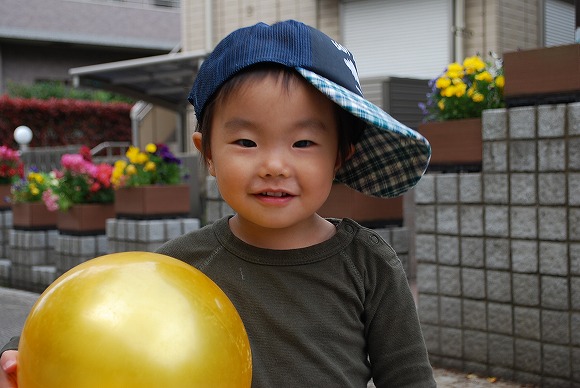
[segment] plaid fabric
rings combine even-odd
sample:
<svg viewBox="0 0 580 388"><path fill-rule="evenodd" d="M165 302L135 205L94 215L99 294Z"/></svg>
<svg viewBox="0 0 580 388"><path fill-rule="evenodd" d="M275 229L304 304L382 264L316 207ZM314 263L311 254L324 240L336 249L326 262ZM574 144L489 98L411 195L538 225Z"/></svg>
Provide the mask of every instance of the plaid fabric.
<svg viewBox="0 0 580 388"><path fill-rule="evenodd" d="M422 135L400 123L381 109L360 96L313 72L302 68L295 69L310 83L334 102L357 117L369 124L356 146L354 156L344 164L337 173L336 179L358 191L370 195L380 197L396 197L413 187L420 179L427 168L431 153L431 148L428 142Z"/></svg>

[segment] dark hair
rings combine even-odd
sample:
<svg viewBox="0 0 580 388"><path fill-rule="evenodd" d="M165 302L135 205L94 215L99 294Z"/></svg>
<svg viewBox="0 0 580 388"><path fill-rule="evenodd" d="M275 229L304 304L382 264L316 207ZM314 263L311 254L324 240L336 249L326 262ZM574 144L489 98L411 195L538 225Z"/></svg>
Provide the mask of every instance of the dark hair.
<svg viewBox="0 0 580 388"><path fill-rule="evenodd" d="M303 80L302 76L295 70L279 64L273 63L261 63L249 67L238 73L233 77L224 83L208 101L205 106L202 112L202 117L198 120L196 131L202 133L202 156L205 160L210 153L211 124L216 104L223 102L234 90L248 82L258 79L262 79L270 75L278 75L282 77L282 84L287 91L293 78ZM338 137L338 155L342 164L348 159L352 145L355 145L367 124L360 119L345 110L337 104L333 104L338 125L337 131Z"/></svg>

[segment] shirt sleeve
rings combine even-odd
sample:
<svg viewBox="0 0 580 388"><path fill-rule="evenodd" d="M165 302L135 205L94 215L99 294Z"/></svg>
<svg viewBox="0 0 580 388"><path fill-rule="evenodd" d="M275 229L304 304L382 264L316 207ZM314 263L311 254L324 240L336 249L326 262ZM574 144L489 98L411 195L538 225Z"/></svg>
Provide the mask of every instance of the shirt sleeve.
<svg viewBox="0 0 580 388"><path fill-rule="evenodd" d="M408 387L419 388L436 387L432 368L430 364L418 317L415 301L407 280L406 274L401 263L393 249L386 243L382 242L375 245L371 250L375 256L369 265L365 278L367 293L365 302L367 342L374 384L378 387Z"/></svg>
<svg viewBox="0 0 580 388"><path fill-rule="evenodd" d="M18 350L18 345L20 337L12 337L9 342L4 345L0 351L0 355L3 353L8 350Z"/></svg>

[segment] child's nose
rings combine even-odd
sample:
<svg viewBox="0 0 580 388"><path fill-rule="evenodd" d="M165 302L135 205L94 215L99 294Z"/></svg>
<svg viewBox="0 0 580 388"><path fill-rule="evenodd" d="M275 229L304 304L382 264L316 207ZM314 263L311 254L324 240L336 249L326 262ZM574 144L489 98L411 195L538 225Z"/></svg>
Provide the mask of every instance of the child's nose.
<svg viewBox="0 0 580 388"><path fill-rule="evenodd" d="M290 164L287 158L282 151L277 150L269 152L264 156L260 170L260 175L263 177L286 177L290 176Z"/></svg>

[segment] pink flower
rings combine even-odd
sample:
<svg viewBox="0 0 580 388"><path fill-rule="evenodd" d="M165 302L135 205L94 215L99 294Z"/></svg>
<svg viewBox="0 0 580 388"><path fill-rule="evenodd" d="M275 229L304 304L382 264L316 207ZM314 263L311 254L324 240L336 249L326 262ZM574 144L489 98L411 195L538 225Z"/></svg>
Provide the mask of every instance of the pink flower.
<svg viewBox="0 0 580 388"><path fill-rule="evenodd" d="M90 191L92 192L96 192L100 190L101 188L101 184L98 182L93 182L91 186L90 187Z"/></svg>
<svg viewBox="0 0 580 388"><path fill-rule="evenodd" d="M43 203L44 201L45 205L49 211L54 211L58 210L58 196L53 193L51 189L47 189L42 195Z"/></svg>
<svg viewBox="0 0 580 388"><path fill-rule="evenodd" d="M94 178L101 184L105 187L110 187L111 183L111 176L113 171L113 167L111 165L105 164L101 164L97 166L97 170L95 175Z"/></svg>

